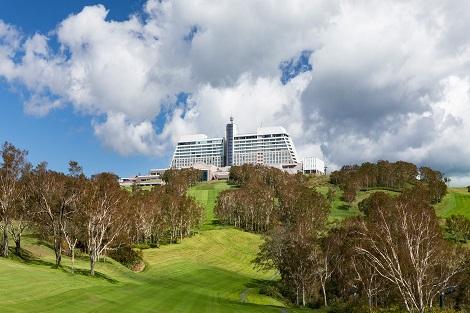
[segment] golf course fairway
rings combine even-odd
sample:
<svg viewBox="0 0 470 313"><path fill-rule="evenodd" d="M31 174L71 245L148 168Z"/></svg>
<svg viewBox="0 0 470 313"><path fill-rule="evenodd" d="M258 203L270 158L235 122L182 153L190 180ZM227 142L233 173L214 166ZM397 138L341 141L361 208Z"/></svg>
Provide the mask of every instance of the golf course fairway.
<svg viewBox="0 0 470 313"><path fill-rule="evenodd" d="M4 313L17 312L114 312L244 312L293 312L306 310L286 308L282 302L259 293L260 284L264 281L278 278L275 272L260 272L253 268L252 261L262 240L260 236L228 227L219 226L213 223L213 206L218 193L230 187L224 182L198 184L190 192L206 209L204 222L199 233L190 238L184 239L182 243L143 250L143 254L146 267L140 274L133 272L110 259L101 260L97 266L98 276L92 277L86 275L88 264L86 257L78 258L75 273L71 272L69 258L64 258L62 269L53 269L53 251L33 236L24 238L24 251L30 255L27 261L15 257L0 260L0 311Z"/></svg>

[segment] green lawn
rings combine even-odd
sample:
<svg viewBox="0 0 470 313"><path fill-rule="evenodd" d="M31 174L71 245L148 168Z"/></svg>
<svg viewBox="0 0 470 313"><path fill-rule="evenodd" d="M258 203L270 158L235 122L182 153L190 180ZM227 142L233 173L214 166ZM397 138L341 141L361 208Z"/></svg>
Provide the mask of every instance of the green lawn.
<svg viewBox="0 0 470 313"><path fill-rule="evenodd" d="M358 208L358 203L372 194L372 193L380 191L392 195L397 195L398 193L393 191L376 189L358 192L356 199L350 207L346 202L341 200L342 195L342 191L336 186L328 184L315 188L321 193L325 195L327 194L329 188L333 188L336 192L330 215L330 220L342 220L348 217L359 215L361 214ZM435 205L437 215L441 218L446 218L452 215L463 215L470 218L470 194L467 190L467 188L448 188L448 193L441 202Z"/></svg>
<svg viewBox="0 0 470 313"><path fill-rule="evenodd" d="M376 192L384 192L390 195L396 195L399 193L389 190L375 189L364 191L359 191L355 199L350 206L347 202L342 200L343 191L338 187L331 184L327 183L321 186L317 187L316 186L316 190L326 196L329 188L335 189L335 196L330 213L329 220L332 221L340 221L346 218L361 215L361 213L358 207L359 202L360 202Z"/></svg>
<svg viewBox="0 0 470 313"><path fill-rule="evenodd" d="M204 213L203 224L201 228L203 230L215 229L213 223L215 219L214 216L214 207L216 203L218 194L222 191L233 187L226 183L228 182L222 181L215 181L211 182L199 184L191 188L188 193L196 199L204 208Z"/></svg>
<svg viewBox="0 0 470 313"><path fill-rule="evenodd" d="M206 207L204 229L192 238L186 239L180 244L162 246L161 248L144 250L144 259L147 265L143 272L135 273L111 260L102 261L97 265L98 277L90 277L80 273L72 274L68 268L71 260L64 258L65 269L52 269L53 253L48 247L39 244L34 237L25 237L25 249L35 256L34 261L23 262L17 259L0 259L0 312L7 312L131 312L250 312L313 312L309 310L284 309L284 304L275 299L259 294L259 284L264 280L277 279L276 272L259 272L253 269L251 262L257 252L261 240L260 236L228 227L222 228L212 227L213 214L212 209L218 192L230 187L224 182L202 184L192 188L190 193ZM85 256L77 261L79 270L86 271L88 264Z"/></svg>
<svg viewBox="0 0 470 313"><path fill-rule="evenodd" d="M442 218L446 218L452 215L463 215L470 218L470 194L467 190L467 188L449 188L448 193L440 203L436 205L436 211L438 215Z"/></svg>

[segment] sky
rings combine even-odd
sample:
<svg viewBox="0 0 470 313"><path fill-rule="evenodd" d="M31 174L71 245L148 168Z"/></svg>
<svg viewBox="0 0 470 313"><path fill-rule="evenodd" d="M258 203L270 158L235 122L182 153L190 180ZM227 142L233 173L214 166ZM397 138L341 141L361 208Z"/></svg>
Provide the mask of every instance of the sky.
<svg viewBox="0 0 470 313"><path fill-rule="evenodd" d="M289 131L300 155L321 157L332 170L346 164L381 160L403 160L436 168L452 178L453 185L470 184L470 24L470 2L437 0L396 1L308 0L276 1L192 1L23 1L0 1L0 141L8 141L29 151L29 158L34 164L45 159L54 170L66 170L69 159L79 161L88 174L111 170L121 176L129 176L168 166L176 142L180 136L193 133L221 136L230 115L234 117L240 131L249 132L260 126L283 126Z"/></svg>

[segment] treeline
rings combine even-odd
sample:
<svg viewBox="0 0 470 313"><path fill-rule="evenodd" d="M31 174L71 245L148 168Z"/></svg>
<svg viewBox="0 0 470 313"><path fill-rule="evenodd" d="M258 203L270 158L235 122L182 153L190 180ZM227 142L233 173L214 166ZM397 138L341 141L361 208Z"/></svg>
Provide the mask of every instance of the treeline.
<svg viewBox="0 0 470 313"><path fill-rule="evenodd" d="M324 207L325 212L327 211L326 203L320 202L323 200L322 196L311 189L306 187L306 178L302 175L290 175L278 169L257 165L246 164L241 166L232 166L230 170L229 179L230 183L239 186L239 188L226 190L220 193L217 202L215 209L215 213L219 221L225 224L229 224L249 231L258 232L265 232L279 224L282 219L289 218L290 214L295 214L294 201L298 201L306 197L311 197L312 201ZM295 192L300 193L294 197Z"/></svg>
<svg viewBox="0 0 470 313"><path fill-rule="evenodd" d="M466 312L470 307L470 256L467 248L445 240L433 207L430 202L429 189L422 185L417 185L404 191L395 198L383 192L376 192L361 203L360 208L365 216L350 219L329 232L324 239L328 248L323 250L324 260L332 272L326 285L332 299L355 305L364 305L370 308L385 308L399 305L408 312L425 312L435 307L442 306Z"/></svg>
<svg viewBox="0 0 470 313"><path fill-rule="evenodd" d="M429 188L423 184L415 184L405 188L399 196L393 197L379 191L360 204L365 216L353 218L333 227L327 221L330 207L326 198L308 186L307 181L300 175L291 176L275 169L259 166L245 165L240 167L232 167L229 180L240 187L221 193L216 208L216 214L221 222L237 226L246 230L264 233L265 240L254 263L260 269L276 269L282 278L277 285L264 288L263 292L273 295L280 293L298 305L307 306L333 306L333 312L360 312L391 308L413 312L423 312L441 304L465 311L470 306L470 260L468 250L444 239L432 205Z"/></svg>
<svg viewBox="0 0 470 313"><path fill-rule="evenodd" d="M34 167L27 161L27 152L19 149L8 142L1 147L0 182L0 213L2 237L1 255L5 257L9 256L9 241L10 235L15 243L15 253L21 255L21 238L27 228L37 232L43 239L52 243L55 255L55 266L60 267L64 249L71 256L73 271L76 249L88 255L90 263L90 273L94 276L96 260L111 251L123 251L132 252L131 246L137 243L157 243L163 242L173 243L189 235L201 220L202 210L193 199L185 195L186 189L197 180L199 173L193 170L177 172L171 170L165 177L167 184L149 191L142 191L135 187L132 193L121 188L118 183L118 177L110 173L101 173L86 178L78 162L69 162L69 173L65 174L48 169L46 163L41 163Z"/></svg>
<svg viewBox="0 0 470 313"><path fill-rule="evenodd" d="M338 185L343 191L344 200L350 203L355 200L358 191L362 189L377 188L382 188L400 191L406 188L411 187L420 182L427 186L431 203L439 203L447 191L446 180L443 174L428 167L418 167L414 164L402 161L392 162L382 160L375 163L366 162L360 165L349 165L343 166L340 170L332 172L330 177L331 183Z"/></svg>
<svg viewBox="0 0 470 313"><path fill-rule="evenodd" d="M187 189L197 183L200 179L201 175L200 171L193 169L184 169L180 170L170 169L165 172L163 179L167 184L148 190L144 190L138 187L134 187L131 196L133 219L132 217L133 224L129 235L133 243L146 244L152 246L159 247L161 243L176 243L185 237L190 236L195 228L200 224L203 212L203 208L191 197L187 195Z"/></svg>

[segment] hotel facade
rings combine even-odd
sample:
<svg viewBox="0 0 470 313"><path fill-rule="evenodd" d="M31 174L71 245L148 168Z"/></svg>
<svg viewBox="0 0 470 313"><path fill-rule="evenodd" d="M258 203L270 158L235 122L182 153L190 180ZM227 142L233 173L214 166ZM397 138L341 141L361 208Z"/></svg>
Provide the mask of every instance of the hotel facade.
<svg viewBox="0 0 470 313"><path fill-rule="evenodd" d="M280 167L285 167L294 166L300 163L296 150L291 138L287 132L283 127L264 127L260 128L254 133L239 134L236 125L231 117L230 123L226 125L225 138L210 138L203 134L192 135L182 137L177 144L170 166L172 168L181 168L190 167L199 163L221 167L246 164L259 164Z"/></svg>
<svg viewBox="0 0 470 313"><path fill-rule="evenodd" d="M225 130L225 137L210 138L203 134L198 134L181 137L177 144L169 167L178 169L191 167L203 171L203 180L228 179L230 166L248 164L260 164L275 167L290 173L324 174L326 169L325 164L322 160L314 157L309 157L299 160L295 147L291 138L283 127L263 127L252 133L239 134L232 117ZM133 177L120 179L120 185L125 186L139 185L144 186L155 186L164 184L162 176L167 169L153 169L146 175L140 175Z"/></svg>

